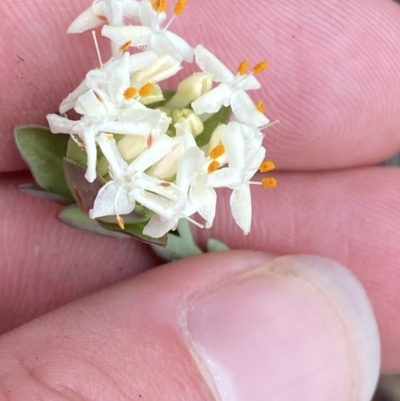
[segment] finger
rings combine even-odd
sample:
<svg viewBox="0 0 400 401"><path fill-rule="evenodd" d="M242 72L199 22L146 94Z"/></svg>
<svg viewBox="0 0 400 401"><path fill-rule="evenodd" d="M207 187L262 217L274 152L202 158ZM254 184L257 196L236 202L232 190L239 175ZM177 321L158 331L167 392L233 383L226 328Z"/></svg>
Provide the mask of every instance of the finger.
<svg viewBox="0 0 400 401"><path fill-rule="evenodd" d="M55 218L62 208L58 205L18 193L16 189L17 184L28 181L30 177L21 174L17 176L2 176L0 183L0 314L0 333L5 332L27 321L59 306L130 277L159 263L149 248L134 240L120 240L101 237L68 227Z"/></svg>
<svg viewBox="0 0 400 401"><path fill-rule="evenodd" d="M146 273L132 280L77 302L24 326L0 340L0 369L2 392L18 401L33 395L43 400L88 399L215 400L249 399L256 401L267 399L345 401L351 398L363 401L369 400L378 375L376 327L364 293L348 272L330 261L315 257L297 258L290 257L274 259L263 254L246 252L216 254L178 262Z"/></svg>
<svg viewBox="0 0 400 401"><path fill-rule="evenodd" d="M198 235L202 244L211 236L226 242L232 249L257 249L279 254L309 253L326 256L339 261L350 268L365 287L374 307L384 344L382 352L388 369L400 369L400 348L398 339L400 335L400 320L398 314L400 307L400 294L398 287L400 276L399 262L400 224L400 210L398 206L400 174L400 170L396 168L371 168L327 173L304 174L306 173L277 175L280 184L272 190L266 190L256 186L252 187L253 213L253 224L249 236L243 236L240 230L234 225L229 208L229 191L221 192L219 196L219 206L213 226L212 232L200 231Z"/></svg>
<svg viewBox="0 0 400 401"><path fill-rule="evenodd" d="M193 2L188 5L186 13L174 22L173 29L180 34L185 34L191 44L204 43L233 69L244 58L256 62L266 57L270 60L270 70L260 77L264 87L263 91L253 96L264 98L268 107L268 115L273 119L278 119L282 122L267 131L266 144L270 155L282 169L309 169L351 166L376 162L392 154L400 147L399 130L400 117L396 107L400 100L398 63L400 56L396 38L400 36L400 6L391 0L354 0L350 2L334 2L314 0L305 3L292 0L284 2L254 1L246 3L246 16L236 11L244 9L241 1L236 0L228 2ZM45 114L56 111L61 100L81 81L87 70L98 65L90 33L68 36L63 34L70 22L84 7L77 1L65 2L53 1L50 8L43 0L36 3L34 8L17 6L9 1L3 2L0 7L5 20L1 28L7 35L0 73L7 99L0 110L5 139L0 142L0 171L18 170L24 166L16 151L11 134L11 127L20 124L45 124ZM32 21L22 31L14 21Z"/></svg>
<svg viewBox="0 0 400 401"><path fill-rule="evenodd" d="M219 193L219 206L212 230L204 230L197 233L200 241L204 245L206 239L212 237L224 241L232 248L265 250L278 254L308 253L326 256L337 260L351 268L366 289L372 301L384 342L383 354L388 368L399 369L400 351L398 340L400 333L400 321L397 314L400 308L398 254L400 215L397 205L399 196L399 173L398 169L382 168L333 173L303 174L284 174L279 177L280 185L270 192L253 186L253 225L250 234L246 236L235 226L229 208L228 191ZM116 257L128 262L123 266L130 266L132 247L112 240L105 240L104 251L100 253L96 263L88 263L96 253L89 256L83 248L74 249L75 239L84 235L88 249L95 250L101 237L89 236L63 226L51 214L42 212L51 205L38 199L36 208L46 223L38 222L35 231L36 235L44 235L40 230L46 226L48 232L66 232L73 237L67 241L68 236L51 237L52 247L64 256L64 264L56 271L61 277L63 292L53 291L49 293L48 274L40 275L21 262L19 247L14 253L15 242L11 238L19 238L21 231L14 221L16 215L23 221L27 220L31 197L11 197L3 219L10 228L9 234L3 241L7 263L0 264L12 266L10 274L5 275L2 284L6 290L1 292L8 303L8 318L18 316L12 327L59 305L77 296L66 297L70 293L75 294L76 281L63 279L70 273L70 266L87 275L83 283L90 289L100 267L105 270L103 285L107 285L107 274L112 274ZM56 260L51 255L42 259L40 267L45 272L54 272ZM33 290L27 299L25 287L17 285L27 272L31 273L29 285ZM20 245L22 249L33 249L32 233L26 240L21 236ZM111 252L119 245L118 252ZM85 295L83 289L79 296Z"/></svg>

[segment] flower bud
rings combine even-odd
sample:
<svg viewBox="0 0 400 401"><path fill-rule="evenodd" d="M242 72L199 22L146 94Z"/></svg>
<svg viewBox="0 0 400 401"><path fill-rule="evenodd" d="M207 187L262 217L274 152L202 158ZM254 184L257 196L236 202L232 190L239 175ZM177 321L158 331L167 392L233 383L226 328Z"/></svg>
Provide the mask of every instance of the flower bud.
<svg viewBox="0 0 400 401"><path fill-rule="evenodd" d="M184 151L184 144L181 140L177 142L172 151L159 161L149 168L146 172L147 174L163 180L167 180L172 178L176 174L178 166L179 161Z"/></svg>
<svg viewBox="0 0 400 401"><path fill-rule="evenodd" d="M155 83L166 79L174 75L182 68L179 62L172 57L168 55L163 55L147 67L143 68L136 72L132 76L132 80L133 86L139 86L148 82Z"/></svg>
<svg viewBox="0 0 400 401"><path fill-rule="evenodd" d="M195 138L198 135L203 132L204 126L200 118L196 113L189 109L184 109L182 110L173 110L172 114L172 118L174 123L179 122L185 122Z"/></svg>
<svg viewBox="0 0 400 401"><path fill-rule="evenodd" d="M182 97L186 98L189 102L193 101L210 90L212 86L212 74L202 73L194 73L193 75L183 80L179 85L177 91Z"/></svg>
<svg viewBox="0 0 400 401"><path fill-rule="evenodd" d="M133 160L146 149L147 145L147 139L145 136L137 135L126 135L117 143L117 147L122 157L125 161L130 162Z"/></svg>

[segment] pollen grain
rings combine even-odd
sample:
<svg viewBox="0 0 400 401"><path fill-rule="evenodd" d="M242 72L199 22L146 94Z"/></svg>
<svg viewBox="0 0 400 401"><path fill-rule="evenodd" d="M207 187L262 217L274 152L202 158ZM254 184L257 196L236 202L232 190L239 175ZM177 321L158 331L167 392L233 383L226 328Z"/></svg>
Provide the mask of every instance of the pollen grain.
<svg viewBox="0 0 400 401"><path fill-rule="evenodd" d="M174 8L174 14L177 15L181 14L184 11L187 4L187 0L178 0L176 6Z"/></svg>
<svg viewBox="0 0 400 401"><path fill-rule="evenodd" d="M220 163L217 161L215 160L211 162L208 167L208 173L210 174L217 170L220 166Z"/></svg>
<svg viewBox="0 0 400 401"><path fill-rule="evenodd" d="M225 146L221 143L216 146L210 151L210 158L214 160L221 156L225 153Z"/></svg>
<svg viewBox="0 0 400 401"><path fill-rule="evenodd" d="M238 69L238 74L242 75L246 74L249 67L249 61L245 60L244 60L239 64Z"/></svg>
<svg viewBox="0 0 400 401"><path fill-rule="evenodd" d="M123 52L125 51L131 46L132 42L133 41L129 40L119 47L119 51Z"/></svg>
<svg viewBox="0 0 400 401"><path fill-rule="evenodd" d="M268 63L265 59L254 66L253 71L256 74L258 74L266 70L268 66Z"/></svg>
<svg viewBox="0 0 400 401"><path fill-rule="evenodd" d="M116 219L119 226L122 230L124 230L125 224L123 219L120 215L116 215Z"/></svg>
<svg viewBox="0 0 400 401"><path fill-rule="evenodd" d="M136 88L134 87L128 87L125 91L123 95L126 100L132 99L137 93L138 92Z"/></svg>
<svg viewBox="0 0 400 401"><path fill-rule="evenodd" d="M266 110L264 102L261 99L256 105L257 110L262 113L265 113L265 109Z"/></svg>
<svg viewBox="0 0 400 401"><path fill-rule="evenodd" d="M277 180L273 177L269 177L267 178L263 178L261 181L262 186L265 188L271 188L276 187L277 183Z"/></svg>
<svg viewBox="0 0 400 401"><path fill-rule="evenodd" d="M154 87L154 84L150 83L148 83L146 84L140 88L139 93L139 94L141 97L145 97L149 95L152 91Z"/></svg>

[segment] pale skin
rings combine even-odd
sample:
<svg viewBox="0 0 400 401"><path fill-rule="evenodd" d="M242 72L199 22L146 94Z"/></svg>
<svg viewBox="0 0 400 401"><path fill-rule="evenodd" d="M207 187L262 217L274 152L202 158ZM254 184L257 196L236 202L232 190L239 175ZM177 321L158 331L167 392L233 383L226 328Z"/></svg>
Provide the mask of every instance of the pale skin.
<svg viewBox="0 0 400 401"><path fill-rule="evenodd" d="M233 69L245 58L255 63L267 57L270 68L259 77L264 89L254 96L264 99L268 117L282 121L265 132L268 157L276 162L279 185L274 189L253 188L253 223L251 233L244 237L232 220L227 205L227 194L223 192L213 229L196 233L201 244L210 236L221 239L239 252L181 262L135 276L161 263L142 243L103 238L77 231L60 223L55 217L60 206L15 192L16 185L30 180L25 164L19 157L13 141L12 127L23 124L45 124L45 114L55 112L60 102L81 80L87 70L98 64L90 33L68 37L65 32L70 21L90 3L85 1L37 0L31 3L3 0L0 5L1 16L0 117L3 132L0 144L0 332L6 333L38 316L42 318L2 337L0 341L0 353L28 364L36 357L46 359L49 372L59 369L93 350L93 340L87 333L93 328L99 331L106 345L109 333L104 324L125 331L132 304L139 315L147 307L138 300L138 293L157 294L169 290L167 297L177 288L195 286L200 273L218 269L229 278L228 267L234 263L241 272L260 265L272 254L310 253L330 257L347 266L364 285L376 314L382 342L382 370L400 372L400 264L400 173L398 169L374 166L400 149L400 49L400 5L390 0L320 1L247 1L192 1L171 29L178 33L189 32L185 38L192 44L200 42L209 47ZM158 380L164 394L191 394L192 399L211 399L204 383L177 342L175 333L157 327L153 317L140 321L147 334L123 338L106 359L90 361L99 369L80 371L77 387L98 380L116 370L123 372L112 383L125 391L125 375L135 372L141 380ZM188 388L180 388L168 374L168 366L183 370ZM119 366L122 355L133 354L130 368ZM153 376L159 357L167 367L163 373ZM0 372L5 372L11 365L0 358ZM50 350L60 350L56 361L48 357ZM139 353L133 343L143 345ZM98 290L120 283L104 292ZM57 309L75 300L79 300L65 308ZM161 299L153 304L161 309ZM107 54L107 47L101 44L102 51ZM149 352L142 352L150 342ZM117 306L121 316L115 317ZM32 378L20 376L28 382Z"/></svg>

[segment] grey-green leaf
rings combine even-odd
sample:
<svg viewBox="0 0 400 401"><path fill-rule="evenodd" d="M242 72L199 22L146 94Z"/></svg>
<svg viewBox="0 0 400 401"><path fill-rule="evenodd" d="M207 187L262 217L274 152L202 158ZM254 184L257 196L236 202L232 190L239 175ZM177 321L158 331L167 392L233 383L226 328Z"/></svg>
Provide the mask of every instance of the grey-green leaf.
<svg viewBox="0 0 400 401"><path fill-rule="evenodd" d="M143 230L148 221L144 222L135 224L126 224L124 228L125 229L121 229L118 224L109 223L105 223L102 221L98 221L98 224L106 230L110 230L114 232L118 232L130 235L131 237L143 242L151 244L155 244L163 246L167 243L167 234L160 238L154 238L147 236L143 234Z"/></svg>
<svg viewBox="0 0 400 401"><path fill-rule="evenodd" d="M208 252L227 251L231 249L224 243L218 240L214 239L209 239L207 242L207 250Z"/></svg>
<svg viewBox="0 0 400 401"><path fill-rule="evenodd" d="M83 212L77 204L73 204L68 206L61 211L58 216L59 219L66 224L79 229L104 236L117 238L122 239L131 239L132 237L126 234L120 232L112 231L102 228L98 223L98 222L90 218L87 214Z"/></svg>
<svg viewBox="0 0 400 401"><path fill-rule="evenodd" d="M185 239L173 234L168 234L168 239L166 247L156 246L158 245L152 245L152 248L155 253L164 260L168 262L179 259L193 256L201 254L202 250L193 243Z"/></svg>
<svg viewBox="0 0 400 401"><path fill-rule="evenodd" d="M45 190L38 185L34 183L25 183L27 184L22 184L17 187L20 192L43 199L51 201L56 202L63 205L67 205L71 204L72 200L63 197L54 193L49 192Z"/></svg>
<svg viewBox="0 0 400 401"><path fill-rule="evenodd" d="M27 163L38 185L45 190L71 200L73 199L72 195L65 180L63 168L63 157L66 155L69 136L61 134L52 134L47 127L31 126L20 126L15 128L14 133L17 146L22 156Z"/></svg>

